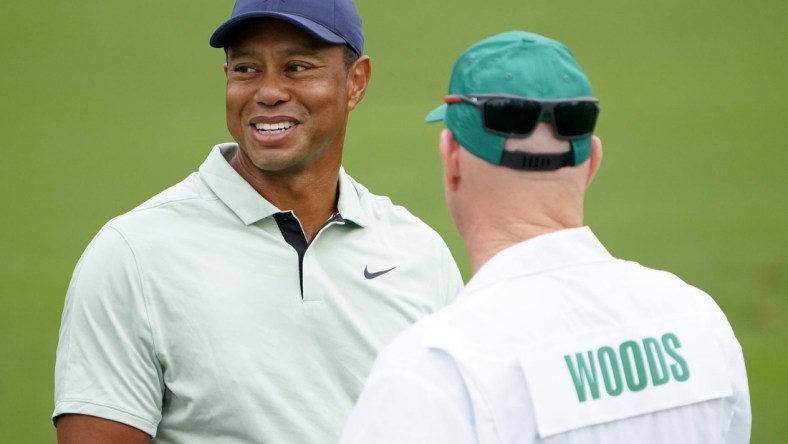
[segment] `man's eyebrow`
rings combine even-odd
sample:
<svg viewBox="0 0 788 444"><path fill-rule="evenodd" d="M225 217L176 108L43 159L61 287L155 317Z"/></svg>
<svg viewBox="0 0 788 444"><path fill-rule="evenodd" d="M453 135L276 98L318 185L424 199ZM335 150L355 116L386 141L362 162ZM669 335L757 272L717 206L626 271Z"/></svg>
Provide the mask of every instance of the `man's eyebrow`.
<svg viewBox="0 0 788 444"><path fill-rule="evenodd" d="M296 48L292 48L282 51L282 54L286 56L301 56L316 57L322 53L322 48L319 49L315 48L309 48L300 47Z"/></svg>
<svg viewBox="0 0 788 444"><path fill-rule="evenodd" d="M228 53L228 59L233 59L245 57L253 57L257 54L253 50L243 49L229 49L227 55Z"/></svg>
<svg viewBox="0 0 788 444"><path fill-rule="evenodd" d="M296 48L290 48L280 51L280 54L289 57L305 56L308 57L318 57L322 52L322 48L312 48L298 47ZM252 49L230 49L228 52L228 58L232 60L233 59L247 57L257 57L257 52Z"/></svg>

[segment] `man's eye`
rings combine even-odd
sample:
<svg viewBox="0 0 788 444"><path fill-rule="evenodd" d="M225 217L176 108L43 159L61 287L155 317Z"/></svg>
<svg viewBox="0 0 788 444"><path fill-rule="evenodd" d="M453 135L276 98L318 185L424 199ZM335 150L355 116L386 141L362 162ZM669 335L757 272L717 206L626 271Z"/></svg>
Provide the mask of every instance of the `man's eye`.
<svg viewBox="0 0 788 444"><path fill-rule="evenodd" d="M300 72L304 71L308 69L308 66L301 64L291 64L287 66L287 71L292 72Z"/></svg>
<svg viewBox="0 0 788 444"><path fill-rule="evenodd" d="M235 67L234 71L240 73L252 73L256 71L250 66L240 65Z"/></svg>

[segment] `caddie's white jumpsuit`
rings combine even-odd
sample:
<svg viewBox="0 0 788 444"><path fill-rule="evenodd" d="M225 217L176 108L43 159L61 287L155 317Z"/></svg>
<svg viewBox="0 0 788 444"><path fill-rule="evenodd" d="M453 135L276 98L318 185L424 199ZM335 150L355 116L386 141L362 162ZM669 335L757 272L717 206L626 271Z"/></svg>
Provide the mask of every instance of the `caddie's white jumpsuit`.
<svg viewBox="0 0 788 444"><path fill-rule="evenodd" d="M751 426L750 400L742 351L724 314L709 296L671 274L612 257L586 226L539 236L500 252L481 268L452 305L406 330L380 355L343 434L342 444L431 443L748 443Z"/></svg>

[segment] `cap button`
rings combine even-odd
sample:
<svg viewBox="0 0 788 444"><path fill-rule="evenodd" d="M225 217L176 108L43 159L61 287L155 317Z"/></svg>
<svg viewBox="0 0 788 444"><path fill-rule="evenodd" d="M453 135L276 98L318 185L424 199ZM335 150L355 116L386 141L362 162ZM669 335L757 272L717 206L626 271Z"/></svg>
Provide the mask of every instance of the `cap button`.
<svg viewBox="0 0 788 444"><path fill-rule="evenodd" d="M513 75L511 73L507 73L505 76L505 80L510 81L513 79Z"/></svg>

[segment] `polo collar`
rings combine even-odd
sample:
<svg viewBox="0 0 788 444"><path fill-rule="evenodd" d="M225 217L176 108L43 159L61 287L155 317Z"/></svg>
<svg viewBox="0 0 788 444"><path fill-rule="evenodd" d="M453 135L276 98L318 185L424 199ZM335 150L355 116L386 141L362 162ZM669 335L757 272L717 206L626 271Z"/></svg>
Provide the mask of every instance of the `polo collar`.
<svg viewBox="0 0 788 444"><path fill-rule="evenodd" d="M238 145L234 143L225 143L217 145L212 149L207 158L199 168L199 172L204 181L217 197L247 225L252 224L282 211L263 197L233 169L229 162L236 154L238 150ZM350 221L362 227L366 225L366 219L362 210L357 189L353 181L345 172L343 167L339 170L339 189L338 210L342 220Z"/></svg>
<svg viewBox="0 0 788 444"><path fill-rule="evenodd" d="M485 263L466 285L466 292L470 292L485 286L516 277L538 274L550 270L597 262L606 262L614 259L592 232L588 226L565 229L535 237L502 250Z"/></svg>
<svg viewBox="0 0 788 444"><path fill-rule="evenodd" d="M362 208L360 198L360 190L358 184L345 172L344 167L340 167L339 176L339 196L337 206L338 211L341 217L346 221L350 221L361 227L365 227L368 223L368 219Z"/></svg>

